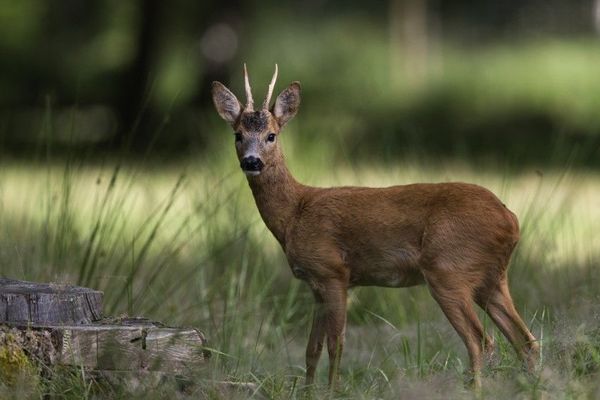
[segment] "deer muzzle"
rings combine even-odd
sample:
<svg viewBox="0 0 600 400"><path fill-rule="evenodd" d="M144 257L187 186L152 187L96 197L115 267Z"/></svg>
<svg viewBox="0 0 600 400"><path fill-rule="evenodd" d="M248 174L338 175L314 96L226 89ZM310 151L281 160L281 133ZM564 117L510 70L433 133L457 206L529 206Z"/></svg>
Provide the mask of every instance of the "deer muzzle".
<svg viewBox="0 0 600 400"><path fill-rule="evenodd" d="M240 163L241 168L246 174L251 175L258 175L263 168L264 164L259 157L252 156L247 156L242 159Z"/></svg>

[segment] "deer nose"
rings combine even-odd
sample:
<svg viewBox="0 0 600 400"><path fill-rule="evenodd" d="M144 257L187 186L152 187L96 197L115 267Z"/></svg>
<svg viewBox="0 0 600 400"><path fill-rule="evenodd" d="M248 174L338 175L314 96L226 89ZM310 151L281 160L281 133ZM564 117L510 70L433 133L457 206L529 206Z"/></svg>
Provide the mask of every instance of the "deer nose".
<svg viewBox="0 0 600 400"><path fill-rule="evenodd" d="M264 165L260 158L258 158L253 156L249 156L242 159L240 164L241 168L245 171L261 171L264 166Z"/></svg>

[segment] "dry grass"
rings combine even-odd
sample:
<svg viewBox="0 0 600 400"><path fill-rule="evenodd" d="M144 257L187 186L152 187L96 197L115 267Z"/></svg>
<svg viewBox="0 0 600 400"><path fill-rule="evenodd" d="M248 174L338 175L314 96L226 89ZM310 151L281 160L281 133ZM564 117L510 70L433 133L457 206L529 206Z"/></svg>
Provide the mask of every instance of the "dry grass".
<svg viewBox="0 0 600 400"><path fill-rule="evenodd" d="M211 391L211 380L225 379L258 383L260 392L276 399L302 396L303 355L312 305L311 296L303 285L293 279L279 248L260 220L244 178L236 169L232 154L214 154L215 163L190 161L184 164L150 168L135 166L81 166L73 168L59 164L33 166L6 163L0 170L0 257L5 275L15 278L85 284L105 290L108 313L141 314L170 323L197 326L205 331L215 351L210 370L189 372L192 382L205 382L192 393L219 398L219 391ZM326 160L303 163L290 142L291 168L302 182L317 185L358 185L381 186L410 182L465 181L478 183L492 189L520 217L523 237L510 271L512 289L518 307L544 347L540 376L526 377L507 342L496 333L499 345L496 361L485 372L483 398L531 397L572 398L597 396L600 361L600 310L597 306L600 284L596 271L600 258L600 238L596 232L600 222L600 177L594 171L510 170L498 174L499 167L413 160L392 165L362 165L359 169L347 162L328 169ZM360 288L351 292L347 348L342 367L344 382L336 398L474 398L462 383L467 357L462 344L424 288L402 289ZM62 371L40 386L39 392L67 398L132 392L132 387L111 388L87 383L80 374ZM134 389L137 396L158 395L143 388ZM318 379L324 383L326 359L322 361ZM176 384L160 393L179 392ZM328 396L326 388L318 387L316 392Z"/></svg>

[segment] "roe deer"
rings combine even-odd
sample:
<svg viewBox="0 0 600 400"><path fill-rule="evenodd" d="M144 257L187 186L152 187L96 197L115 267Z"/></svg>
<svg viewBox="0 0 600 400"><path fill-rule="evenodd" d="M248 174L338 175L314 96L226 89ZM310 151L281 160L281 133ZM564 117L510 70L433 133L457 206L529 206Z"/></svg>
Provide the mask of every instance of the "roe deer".
<svg viewBox="0 0 600 400"><path fill-rule="evenodd" d="M407 287L424 283L466 345L469 355L473 384L478 388L484 353L493 351L493 339L485 333L475 311L473 301L486 311L531 371L535 367L539 345L515 309L508 287L507 268L511 254L519 238L518 218L492 193L481 186L464 183L415 184L381 188L353 187L316 188L298 183L286 167L279 139L282 128L297 113L300 102L300 83L295 81L277 97L273 106L269 107L277 76L277 66L261 108L255 111L247 70L244 64L246 106L242 105L231 91L218 81L212 83L212 96L218 114L234 128L236 153L246 175L258 209L266 225L283 248L294 277L308 282L317 303L306 352L306 383L312 384L325 338L329 355L329 385L334 384L344 343L347 289L356 286Z"/></svg>

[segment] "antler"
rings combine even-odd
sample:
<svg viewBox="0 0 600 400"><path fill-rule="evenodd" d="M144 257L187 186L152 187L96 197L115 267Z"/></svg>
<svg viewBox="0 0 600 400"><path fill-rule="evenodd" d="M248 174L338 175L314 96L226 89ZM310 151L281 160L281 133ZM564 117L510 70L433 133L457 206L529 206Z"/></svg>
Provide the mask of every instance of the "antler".
<svg viewBox="0 0 600 400"><path fill-rule="evenodd" d="M254 111L253 106L254 103L252 95L251 90L246 64L244 62L244 71L245 87L247 102L246 104L245 111Z"/></svg>
<svg viewBox="0 0 600 400"><path fill-rule="evenodd" d="M279 65L275 64L275 70L270 83L268 87L268 91L265 99L263 103L263 110L267 110L269 106L269 105L277 78L278 74L278 66Z"/></svg>

